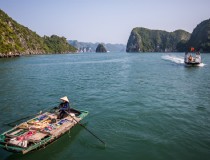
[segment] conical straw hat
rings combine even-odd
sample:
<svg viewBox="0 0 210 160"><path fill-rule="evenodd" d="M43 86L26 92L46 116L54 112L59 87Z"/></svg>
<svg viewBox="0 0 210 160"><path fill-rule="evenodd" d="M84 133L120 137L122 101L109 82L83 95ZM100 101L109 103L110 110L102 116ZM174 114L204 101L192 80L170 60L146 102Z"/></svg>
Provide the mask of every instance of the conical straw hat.
<svg viewBox="0 0 210 160"><path fill-rule="evenodd" d="M65 97L59 98L64 101L69 102L68 98L66 97L68 96L63 96Z"/></svg>

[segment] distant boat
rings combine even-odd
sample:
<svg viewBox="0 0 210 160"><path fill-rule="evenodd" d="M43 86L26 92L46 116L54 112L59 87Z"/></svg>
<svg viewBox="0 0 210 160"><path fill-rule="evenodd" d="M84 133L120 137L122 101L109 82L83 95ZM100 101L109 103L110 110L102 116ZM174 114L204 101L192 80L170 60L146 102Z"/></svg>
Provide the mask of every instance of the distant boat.
<svg viewBox="0 0 210 160"><path fill-rule="evenodd" d="M185 57L184 61L186 65L192 66L196 66L200 64L201 62L201 57L200 52L195 52L197 53L192 52L194 51L194 48L191 48L191 52L187 52L185 53Z"/></svg>

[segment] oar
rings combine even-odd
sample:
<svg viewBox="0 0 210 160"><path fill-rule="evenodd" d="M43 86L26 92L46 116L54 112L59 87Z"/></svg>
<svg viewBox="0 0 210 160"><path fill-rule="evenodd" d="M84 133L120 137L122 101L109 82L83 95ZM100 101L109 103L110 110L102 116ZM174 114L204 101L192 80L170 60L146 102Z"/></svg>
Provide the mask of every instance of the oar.
<svg viewBox="0 0 210 160"><path fill-rule="evenodd" d="M28 116L14 121L13 122L5 123L3 124L6 125L13 127L15 126L14 123L18 122L25 119L30 118L32 116ZM13 125L12 126L12 124L13 124Z"/></svg>
<svg viewBox="0 0 210 160"><path fill-rule="evenodd" d="M20 121L31 117L39 114L42 114L43 111L48 110L51 108L51 109L57 108L55 107L52 108L53 107L49 107L44 109L38 113L29 115L25 117L19 119L8 123L4 123L4 125L13 126L12 124L13 124Z"/></svg>
<svg viewBox="0 0 210 160"><path fill-rule="evenodd" d="M10 126L14 126L11 124L13 124L20 121L31 117L42 113L41 110L39 113L33 114L19 119L8 123L4 123L4 124Z"/></svg>
<svg viewBox="0 0 210 160"><path fill-rule="evenodd" d="M75 120L78 124L84 128L91 134L105 145L106 145L104 141L102 140L91 131L82 124L78 122L80 121L78 121L72 116L67 112L65 111L69 116Z"/></svg>

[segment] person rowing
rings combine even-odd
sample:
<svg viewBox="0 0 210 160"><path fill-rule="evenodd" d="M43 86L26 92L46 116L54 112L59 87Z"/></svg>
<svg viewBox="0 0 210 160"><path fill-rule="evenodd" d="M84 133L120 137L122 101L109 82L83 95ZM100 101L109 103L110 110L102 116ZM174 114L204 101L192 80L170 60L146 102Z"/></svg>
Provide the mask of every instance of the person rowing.
<svg viewBox="0 0 210 160"><path fill-rule="evenodd" d="M60 119L62 119L68 116L67 112L68 113L70 113L70 108L69 101L67 97L68 96L65 96L59 99L62 100L62 101L58 107L60 113L59 114L57 118Z"/></svg>

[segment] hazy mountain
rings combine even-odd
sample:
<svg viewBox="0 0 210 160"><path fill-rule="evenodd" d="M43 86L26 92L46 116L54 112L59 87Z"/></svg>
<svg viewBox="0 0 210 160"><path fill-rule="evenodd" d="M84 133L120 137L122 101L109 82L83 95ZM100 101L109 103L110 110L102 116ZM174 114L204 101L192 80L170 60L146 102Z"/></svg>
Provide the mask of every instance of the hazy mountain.
<svg viewBox="0 0 210 160"><path fill-rule="evenodd" d="M97 47L99 43L84 42L80 42L76 40L68 40L68 41L71 45L75 47L81 52L95 52ZM123 44L116 44L106 43L108 44L102 43L107 50L107 51L114 52L125 52L125 50L126 46Z"/></svg>

